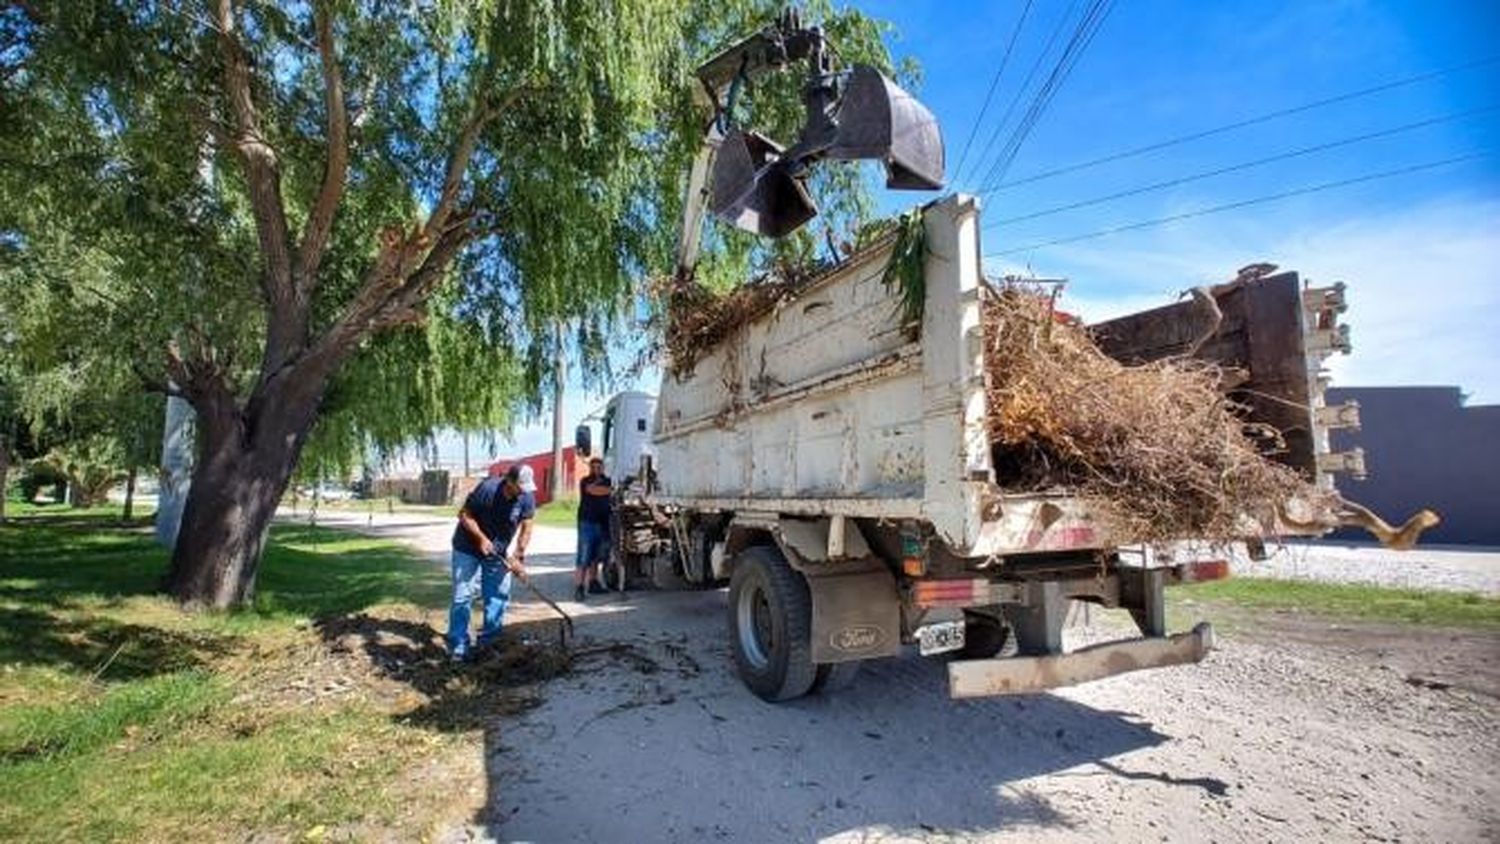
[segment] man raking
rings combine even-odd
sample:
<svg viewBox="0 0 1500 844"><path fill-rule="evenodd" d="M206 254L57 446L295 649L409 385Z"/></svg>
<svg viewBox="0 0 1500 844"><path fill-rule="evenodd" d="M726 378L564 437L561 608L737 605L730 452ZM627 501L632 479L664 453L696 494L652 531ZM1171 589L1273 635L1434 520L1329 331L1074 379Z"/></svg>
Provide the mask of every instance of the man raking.
<svg viewBox="0 0 1500 844"><path fill-rule="evenodd" d="M453 599L450 608L447 641L451 658L455 661L468 660L473 653L470 631L471 604L477 593L483 599L483 619L477 645L481 648L493 643L500 634L504 613L510 597L512 573L525 576L524 562L536 508L534 496L536 488L530 466L515 465L502 476L484 479L465 499L452 540ZM513 539L515 548L509 551Z"/></svg>

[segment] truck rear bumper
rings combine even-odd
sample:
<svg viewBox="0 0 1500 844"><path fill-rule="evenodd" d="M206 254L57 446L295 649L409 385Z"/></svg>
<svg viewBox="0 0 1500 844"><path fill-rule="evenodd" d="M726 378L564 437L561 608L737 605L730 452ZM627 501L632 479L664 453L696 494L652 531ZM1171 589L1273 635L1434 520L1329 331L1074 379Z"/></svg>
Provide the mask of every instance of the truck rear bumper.
<svg viewBox="0 0 1500 844"><path fill-rule="evenodd" d="M1190 631L1161 638L1144 638L1104 643L1087 647L1065 654L958 661L949 664L950 696L956 699L1028 693L1081 683L1138 670L1199 662L1215 646L1211 624L1202 621Z"/></svg>

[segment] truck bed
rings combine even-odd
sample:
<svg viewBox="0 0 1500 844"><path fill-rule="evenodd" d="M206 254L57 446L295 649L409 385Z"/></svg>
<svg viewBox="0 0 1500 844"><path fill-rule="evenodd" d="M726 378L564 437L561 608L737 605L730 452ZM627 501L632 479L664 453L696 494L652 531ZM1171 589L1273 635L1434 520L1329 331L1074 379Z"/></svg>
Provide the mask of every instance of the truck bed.
<svg viewBox="0 0 1500 844"><path fill-rule="evenodd" d="M979 203L971 197L953 196L926 208L925 306L918 332L901 324L899 294L882 283L893 241L877 242L810 282L796 297L747 321L730 339L700 357L690 372L664 376L655 420L661 501L705 510L928 521L954 554L968 557L1130 545L1132 537L1108 536L1089 501L1065 492L1008 494L996 480L988 438L979 305L986 288L982 280ZM1333 330L1326 307L1310 310L1293 275L1291 308L1277 322L1268 314L1239 314L1207 348L1254 379L1257 359L1275 362L1253 386L1289 391L1288 400L1266 399L1280 428L1300 427L1298 465L1316 476L1332 464L1322 427L1333 415L1324 410L1317 364L1329 343L1318 333ZM1145 359L1171 349L1172 313L1146 312L1144 320L1110 322L1119 357ZM1285 410L1291 399L1301 405L1300 415ZM1247 347L1250 334L1271 339Z"/></svg>

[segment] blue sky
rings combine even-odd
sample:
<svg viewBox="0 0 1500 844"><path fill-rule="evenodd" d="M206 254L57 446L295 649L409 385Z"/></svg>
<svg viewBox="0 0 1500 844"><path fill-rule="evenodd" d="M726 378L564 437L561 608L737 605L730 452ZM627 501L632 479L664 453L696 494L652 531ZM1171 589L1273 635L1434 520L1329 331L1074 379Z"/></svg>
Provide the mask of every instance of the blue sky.
<svg viewBox="0 0 1500 844"><path fill-rule="evenodd" d="M993 272L1028 272L1071 279L1064 300L1086 317L1095 319L1168 302L1189 286L1228 279L1243 264L1264 260L1301 272L1316 283L1347 282L1355 353L1332 363L1336 385L1457 384L1469 392L1471 404L1500 401L1500 109L1500 61L1112 163L984 195L984 248ZM1016 154L1006 178L1016 179L1273 112L1500 55L1500 3L1447 0L1292 2L1117 0L1094 39ZM879 0L856 5L897 25L893 51L920 61L924 79L915 92L934 112L944 130L952 188L975 193L1012 127L995 127L1061 18L1078 19L1083 1L1035 0L961 173L953 173L1025 1L977 2ZM1054 246L1027 248L1044 242L1273 194L1442 160L1488 153L1472 160L1130 232ZM995 222L1287 152L1455 115L1455 119L1245 170L1025 221ZM548 448L547 427L521 428L506 455ZM569 426L604 400L572 390L566 402ZM883 191L882 207L893 212L930 196ZM1032 90L1053 65L1046 57ZM1018 113L1032 101L1029 90L1019 97Z"/></svg>

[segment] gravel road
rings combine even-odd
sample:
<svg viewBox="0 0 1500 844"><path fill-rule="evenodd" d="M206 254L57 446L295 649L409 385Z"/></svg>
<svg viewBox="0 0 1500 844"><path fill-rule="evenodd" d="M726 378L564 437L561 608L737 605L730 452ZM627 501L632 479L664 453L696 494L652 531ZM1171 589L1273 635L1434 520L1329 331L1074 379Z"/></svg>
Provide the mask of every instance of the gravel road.
<svg viewBox="0 0 1500 844"><path fill-rule="evenodd" d="M773 707L751 696L733 676L723 629L723 590L679 593L638 592L563 606L576 616L581 648L608 648L544 689L545 703L517 719L495 723L484 738L486 783L471 822L447 831L443 841L1094 841L1496 840L1500 833L1500 638L1493 634L1368 625L1338 625L1276 614L1221 619L1221 647L1202 664L1127 675L1044 695L962 702L947 699L943 663L911 657L870 662L850 689ZM444 557L452 522L427 518L326 515L320 521L379 533ZM572 531L538 528L532 569L552 596L565 596ZM1068 633L1074 644L1126 632L1116 615L1097 611ZM516 608L518 621L546 614L523 600Z"/></svg>
<svg viewBox="0 0 1500 844"><path fill-rule="evenodd" d="M1328 541L1312 542L1303 541L1268 548L1269 559L1253 562L1241 553L1231 561L1236 576L1272 577L1407 588L1481 592L1493 596L1500 595L1500 550L1443 546L1419 547L1410 551L1390 551L1375 545L1336 544Z"/></svg>

